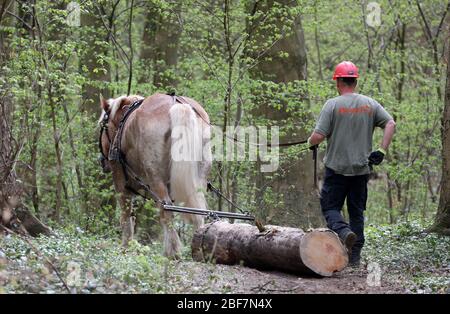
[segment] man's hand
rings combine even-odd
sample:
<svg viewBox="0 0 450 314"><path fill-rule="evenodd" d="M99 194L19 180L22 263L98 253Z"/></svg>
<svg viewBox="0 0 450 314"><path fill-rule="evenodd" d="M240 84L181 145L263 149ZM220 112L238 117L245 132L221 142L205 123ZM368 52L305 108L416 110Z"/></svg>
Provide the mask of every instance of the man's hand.
<svg viewBox="0 0 450 314"><path fill-rule="evenodd" d="M315 132L314 131L308 139L307 142L309 146L314 146L319 144L325 140L325 136L319 133Z"/></svg>
<svg viewBox="0 0 450 314"><path fill-rule="evenodd" d="M380 165L383 160L386 153L382 148L379 148L379 149L371 153L368 159L369 161L369 165Z"/></svg>
<svg viewBox="0 0 450 314"><path fill-rule="evenodd" d="M313 150L313 151L318 148L319 144L317 144L313 145L311 142L311 137L309 137L307 141L307 143L309 146L309 150Z"/></svg>

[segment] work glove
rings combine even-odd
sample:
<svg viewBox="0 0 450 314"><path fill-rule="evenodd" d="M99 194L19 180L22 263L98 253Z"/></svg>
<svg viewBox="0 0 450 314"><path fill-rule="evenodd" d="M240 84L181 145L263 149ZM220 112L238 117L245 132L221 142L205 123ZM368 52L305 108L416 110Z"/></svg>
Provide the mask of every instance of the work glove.
<svg viewBox="0 0 450 314"><path fill-rule="evenodd" d="M379 165L383 160L386 153L382 148L379 148L379 149L371 153L368 159L369 161L369 165Z"/></svg>

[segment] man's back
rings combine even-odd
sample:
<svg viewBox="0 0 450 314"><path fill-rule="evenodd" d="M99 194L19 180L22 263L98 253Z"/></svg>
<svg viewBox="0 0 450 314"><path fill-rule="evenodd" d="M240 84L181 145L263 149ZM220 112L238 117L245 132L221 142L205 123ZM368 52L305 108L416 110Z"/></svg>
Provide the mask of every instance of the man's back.
<svg viewBox="0 0 450 314"><path fill-rule="evenodd" d="M361 175L369 173L368 161L368 157L372 149L372 138L374 129L376 126L384 128L387 122L392 118L382 106L377 102L369 97L354 93L349 93L331 99L326 102L320 115L315 131L327 137L327 148L326 155L324 160L325 166L332 169L337 173L345 175Z"/></svg>
<svg viewBox="0 0 450 314"><path fill-rule="evenodd" d="M367 185L370 171L368 164L378 165L382 162L393 137L396 125L394 120L379 103L369 97L354 93L359 75L357 66L350 61L343 61L336 66L333 77L336 82L336 88L340 96L329 100L324 105L315 129L307 141L310 146L320 145L326 138L328 143L325 159L325 174L320 194L320 202L322 211L327 223L327 227L336 232L349 253L349 264L355 266L360 265L361 253L365 241L364 232L364 211L366 210L368 191ZM383 138L378 149L372 152L372 141L373 131L376 126L384 129ZM346 201L349 218L349 223L345 220L341 212Z"/></svg>

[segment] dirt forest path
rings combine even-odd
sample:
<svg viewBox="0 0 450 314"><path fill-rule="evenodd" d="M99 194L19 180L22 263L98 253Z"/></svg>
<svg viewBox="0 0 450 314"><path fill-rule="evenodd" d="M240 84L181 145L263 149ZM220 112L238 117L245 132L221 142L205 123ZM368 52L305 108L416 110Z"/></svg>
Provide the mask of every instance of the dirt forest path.
<svg viewBox="0 0 450 314"><path fill-rule="evenodd" d="M180 261L179 265L175 266L176 271L170 276L176 276L180 283L180 292L190 291L194 293L290 293L298 294L307 293L406 293L406 289L381 279L379 287L372 287L367 284L367 278L368 272L362 267L358 269L347 268L331 277L322 277L300 276L278 272L266 271L261 271L247 267L239 266L216 265L193 262L186 262Z"/></svg>
<svg viewBox="0 0 450 314"><path fill-rule="evenodd" d="M278 272L263 271L238 265L234 266L209 264L189 261L179 261L174 263L164 279L171 283L170 293L186 293L203 294L207 293L222 294L315 294L367 294L408 293L406 289L381 279L381 285L377 287L372 287L367 284L367 271L362 269L358 270L348 268L339 273L335 273L332 277L322 277L300 276ZM23 293L35 293L42 294L67 293L54 273L43 276L40 272L27 270L10 264L4 271L0 272L0 286L6 284L20 286L19 290ZM125 282L116 282L116 284L103 284L89 285L85 288L71 291L71 293L92 294L140 293L139 291L131 290Z"/></svg>
<svg viewBox="0 0 450 314"><path fill-rule="evenodd" d="M358 269L348 268L329 277L297 275L276 271L264 271L239 265L232 266L210 263L196 262L191 259L187 250L181 260L169 260L160 255L161 245L143 245L134 240L126 251L117 243L117 239L92 237L76 233L65 233L56 231L56 236L35 238L32 243L45 257L37 255L22 238L11 235L0 237L0 293L36 293L40 294L69 293L82 294L139 293L166 293L265 294L269 293L284 294L316 294L351 294L420 293L448 293L448 283L449 273L448 254L450 242L444 240L441 246L430 247L430 243L437 243L437 236L405 240L391 237L385 229L382 237L375 237L368 231L368 241L362 266ZM380 266L380 285L374 285L376 271L367 271L367 264L370 260ZM376 239L383 242L385 251L392 252L394 247L401 252L391 256L380 251L381 244ZM436 286L427 287L425 283L417 282L418 278L423 278ZM442 252L437 258L430 260L431 250ZM61 278L57 277L56 273L47 260L60 272ZM420 255L411 249L412 241ZM70 288L69 292L64 286L64 279Z"/></svg>

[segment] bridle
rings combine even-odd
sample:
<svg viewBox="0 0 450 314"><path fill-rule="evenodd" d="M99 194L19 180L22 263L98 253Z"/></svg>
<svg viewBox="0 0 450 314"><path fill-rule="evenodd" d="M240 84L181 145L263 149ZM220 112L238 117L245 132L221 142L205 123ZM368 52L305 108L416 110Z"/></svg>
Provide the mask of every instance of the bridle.
<svg viewBox="0 0 450 314"><path fill-rule="evenodd" d="M98 142L100 153L99 162L105 174L111 170L107 168L106 161L113 160L119 161L121 163L127 162L123 158L120 146L123 129L126 121L131 114L133 112L143 103L144 99L143 98L135 101L130 105L123 115L120 121L115 135L114 136L114 140L112 140L109 134L108 127L110 113L105 111L105 113L100 123L99 144ZM108 141L109 146L109 150L106 155L103 149L102 141L103 133L106 133Z"/></svg>
<svg viewBox="0 0 450 314"><path fill-rule="evenodd" d="M99 142L98 142L100 153L100 157L99 155L98 160L102 168L105 173L109 172L107 168L106 167L106 161L108 160L108 156L104 153L103 149L102 140L103 134L106 133L108 141L108 144L111 145L112 143L108 130L109 116L109 112L108 114L105 110L105 113L100 123Z"/></svg>

